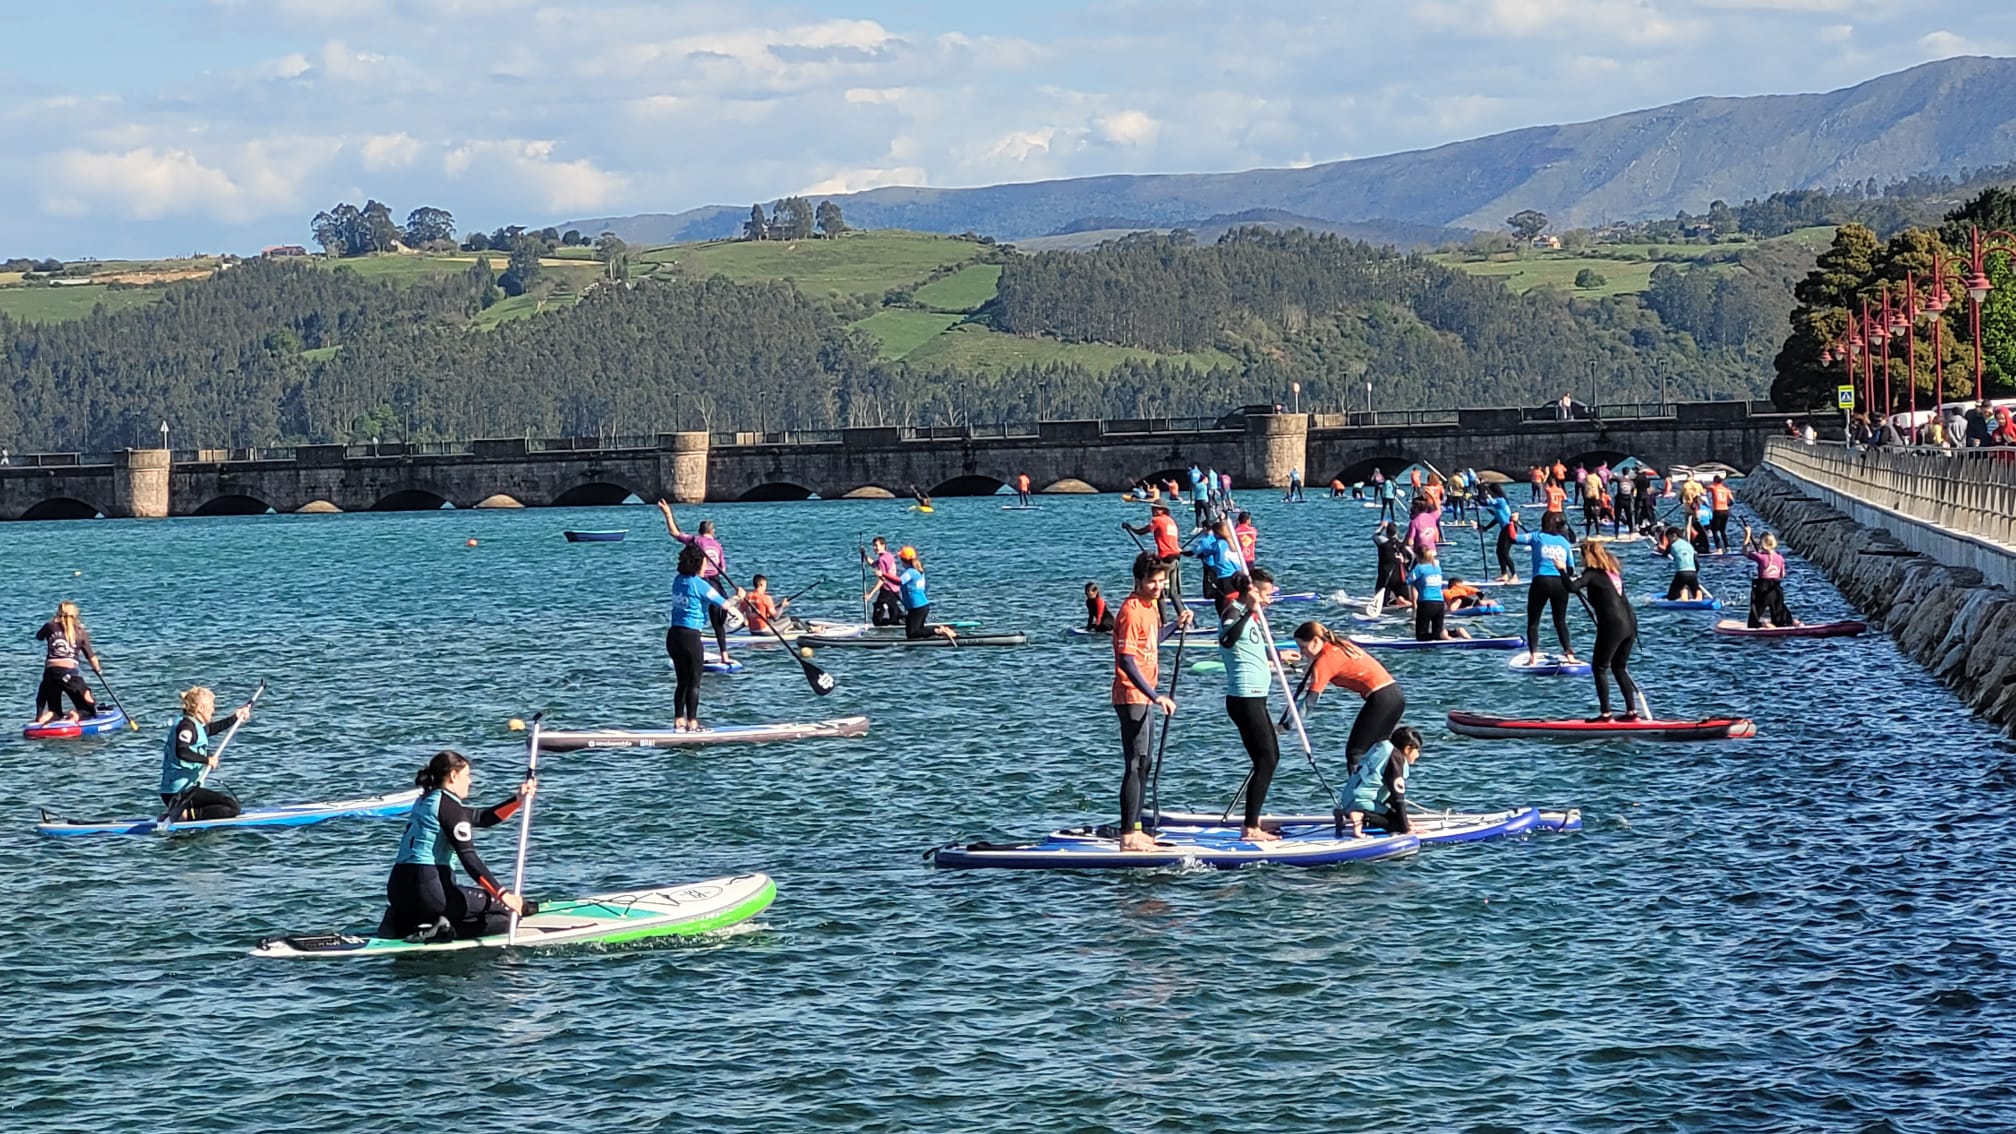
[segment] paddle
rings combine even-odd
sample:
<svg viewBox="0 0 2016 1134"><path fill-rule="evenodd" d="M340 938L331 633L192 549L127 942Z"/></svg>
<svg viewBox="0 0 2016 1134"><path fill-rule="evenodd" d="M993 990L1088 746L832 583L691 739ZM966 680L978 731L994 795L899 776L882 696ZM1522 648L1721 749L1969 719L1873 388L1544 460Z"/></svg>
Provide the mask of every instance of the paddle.
<svg viewBox="0 0 2016 1134"><path fill-rule="evenodd" d="M1159 784L1167 738L1173 723L1173 714L1165 715L1158 739L1151 779L1150 794L1153 819L1150 828L1159 830L1160 811L1159 804ZM1173 608L1176 613L1178 642L1167 696L1173 699L1182 670L1183 655L1188 635L1180 620L1185 609L1181 601L1180 591L1175 587L1173 571L1166 576L1170 581L1171 592L1175 597Z"/></svg>
<svg viewBox="0 0 2016 1134"><path fill-rule="evenodd" d="M157 830L165 834L172 828L174 817L182 811L195 790L203 786L210 769L207 762L193 783L184 787L169 803L166 809L157 821ZM243 722L235 718L209 759L221 762L221 757ZM266 689L266 683L262 678L245 707L249 711Z"/></svg>
<svg viewBox="0 0 2016 1134"><path fill-rule="evenodd" d="M120 700L101 669L95 669L97 678L115 707L126 717L127 729L138 732L140 726L131 714L126 713Z"/></svg>
<svg viewBox="0 0 2016 1134"><path fill-rule="evenodd" d="M523 801L520 830L515 863L513 891L519 895L521 906L524 900L524 883L533 803L536 798L536 792ZM539 750L539 740L543 715L542 710L531 718L527 731L528 763L526 779L536 782L536 775ZM514 910L511 914L507 936L507 945L514 945L521 915Z"/></svg>
<svg viewBox="0 0 2016 1134"><path fill-rule="evenodd" d="M863 612L861 620L863 624L872 624L870 591L867 585L867 570L868 558L865 547L864 533L857 531L857 549L862 595L861 603Z"/></svg>
<svg viewBox="0 0 2016 1134"><path fill-rule="evenodd" d="M836 679L795 649L791 649L791 654L799 663L808 682L815 694L822 696L830 694L836 686ZM723 558L703 549L703 553L714 567L719 577L738 590L743 589L726 574ZM783 635L780 627L773 621L766 627L780 644L790 648L791 644ZM665 510L669 527L671 520L670 507L661 500L659 505Z"/></svg>

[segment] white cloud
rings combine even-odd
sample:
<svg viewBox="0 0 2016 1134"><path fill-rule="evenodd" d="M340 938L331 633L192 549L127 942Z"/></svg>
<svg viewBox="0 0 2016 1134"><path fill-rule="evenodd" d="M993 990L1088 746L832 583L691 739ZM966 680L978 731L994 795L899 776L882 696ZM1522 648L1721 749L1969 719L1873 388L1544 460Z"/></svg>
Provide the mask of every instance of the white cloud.
<svg viewBox="0 0 2016 1134"><path fill-rule="evenodd" d="M561 213L600 209L623 192L625 177L605 170L585 158L568 161L554 160L554 141L511 139L464 142L443 156L442 169L451 178L499 179L516 191L509 195L525 206Z"/></svg>
<svg viewBox="0 0 2016 1134"><path fill-rule="evenodd" d="M1126 146L1139 146L1152 145L1161 129L1161 124L1143 111L1128 109L1100 116L1094 119L1094 124L1105 142Z"/></svg>
<svg viewBox="0 0 2016 1134"><path fill-rule="evenodd" d="M824 196L844 194L891 186L922 186L928 184L927 174L921 166L899 166L879 168L857 168L837 171L797 191L796 196Z"/></svg>
<svg viewBox="0 0 2016 1134"><path fill-rule="evenodd" d="M295 180L271 163L263 147L248 147L242 154L238 176L200 160L190 150L144 147L122 152L62 151L52 156L44 176L44 208L59 215L84 216L103 211L126 218L150 221L176 215L206 215L225 222L247 219L270 205L292 202Z"/></svg>
<svg viewBox="0 0 2016 1134"><path fill-rule="evenodd" d="M404 168L412 164L418 157L422 149L422 142L403 132L386 135L375 135L364 139L359 148L364 169L368 171L378 171Z"/></svg>

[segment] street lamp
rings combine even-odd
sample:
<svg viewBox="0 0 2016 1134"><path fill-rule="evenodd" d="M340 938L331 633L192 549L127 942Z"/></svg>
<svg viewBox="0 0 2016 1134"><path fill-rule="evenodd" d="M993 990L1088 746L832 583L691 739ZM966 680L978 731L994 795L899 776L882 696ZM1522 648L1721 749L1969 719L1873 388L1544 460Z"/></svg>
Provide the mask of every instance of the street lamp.
<svg viewBox="0 0 2016 1134"><path fill-rule="evenodd" d="M1372 412L1372 400L1373 384L1369 377L1365 384L1366 392L1366 411L1369 417Z"/></svg>
<svg viewBox="0 0 2016 1134"><path fill-rule="evenodd" d="M2002 230L1994 230L1984 234L1976 225L1970 228L1970 274L1964 284L1972 306L1976 372L1975 397L1977 404L1985 401L1985 359L1982 342L1982 306L1994 287L1987 274L1987 258L1996 253L2016 257L2016 235Z"/></svg>
<svg viewBox="0 0 2016 1134"><path fill-rule="evenodd" d="M166 451L169 447L169 425L164 419L159 428L161 440L161 448Z"/></svg>
<svg viewBox="0 0 2016 1134"><path fill-rule="evenodd" d="M1299 414L1299 396L1301 388L1299 381L1291 383L1292 403L1292 412Z"/></svg>

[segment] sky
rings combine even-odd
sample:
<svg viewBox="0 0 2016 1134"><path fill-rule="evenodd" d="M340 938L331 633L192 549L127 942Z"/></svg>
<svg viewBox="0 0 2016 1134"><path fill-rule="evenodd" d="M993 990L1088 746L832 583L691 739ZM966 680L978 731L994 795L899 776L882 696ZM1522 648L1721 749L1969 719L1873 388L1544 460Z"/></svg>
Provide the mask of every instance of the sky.
<svg viewBox="0 0 2016 1134"><path fill-rule="evenodd" d="M467 230L897 185L966 186L1112 173L1199 172L1317 163L1419 148L1529 125L1579 121L1698 96L1827 91L1942 57L2016 54L2016 3L2002 0L1366 0L1290 4L1209 0L1025 0L972 4L853 0L635 3L605 0L0 0L0 235L0 256L163 256L309 242L308 218L339 201L447 208Z"/></svg>

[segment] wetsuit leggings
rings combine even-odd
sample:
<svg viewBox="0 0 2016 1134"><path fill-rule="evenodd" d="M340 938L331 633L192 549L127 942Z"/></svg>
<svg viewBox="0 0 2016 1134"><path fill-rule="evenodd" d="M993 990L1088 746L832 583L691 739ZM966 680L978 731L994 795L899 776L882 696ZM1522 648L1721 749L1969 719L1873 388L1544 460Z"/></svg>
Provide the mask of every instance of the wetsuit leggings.
<svg viewBox="0 0 2016 1134"><path fill-rule="evenodd" d="M1512 556L1514 532L1509 525L1501 525L1497 536L1496 547L1496 557L1501 574L1507 577L1516 578L1517 568Z"/></svg>
<svg viewBox="0 0 2016 1134"><path fill-rule="evenodd" d="M1600 499L1593 497L1585 497L1583 504L1583 517L1585 534L1592 534L1600 524L1601 518L1601 508Z"/></svg>
<svg viewBox="0 0 2016 1134"><path fill-rule="evenodd" d="M1416 604L1414 614L1414 630L1416 640L1423 641L1441 640L1445 633L1446 605L1443 600L1434 600L1422 599Z"/></svg>
<svg viewBox="0 0 2016 1134"><path fill-rule="evenodd" d="M1759 578L1752 582L1748 623L1749 628L1759 628L1763 620L1768 619L1774 627L1792 626L1793 619L1784 601L1782 580Z"/></svg>
<svg viewBox="0 0 2016 1134"><path fill-rule="evenodd" d="M36 711L38 715L44 712L59 716L63 711L63 699L66 694L80 717L87 718L96 715L95 701L81 672L75 668L46 667L43 672L36 696Z"/></svg>
<svg viewBox="0 0 2016 1134"><path fill-rule="evenodd" d="M183 802L179 813L171 818L176 822L230 819L240 814L240 809L236 801L229 795L201 787L195 787L180 797ZM179 796L175 794L162 794L160 798L165 806L173 805Z"/></svg>
<svg viewBox="0 0 2016 1134"><path fill-rule="evenodd" d="M1713 510L1711 514L1709 533L1716 546L1723 551L1728 551L1728 538L1727 529L1729 514L1727 510Z"/></svg>
<svg viewBox="0 0 2016 1134"><path fill-rule="evenodd" d="M919 639L931 637L931 633L927 628L930 603L906 611L904 622L906 639Z"/></svg>
<svg viewBox="0 0 2016 1134"><path fill-rule="evenodd" d="M903 613L899 597L897 593L885 587L877 591L873 601L871 622L877 626L901 624L903 620Z"/></svg>
<svg viewBox="0 0 2016 1134"><path fill-rule="evenodd" d="M1665 596L1668 601L1680 600L1688 593L1700 594L1700 587L1697 571L1676 571Z"/></svg>
<svg viewBox="0 0 2016 1134"><path fill-rule="evenodd" d="M1227 696L1225 710L1237 729L1252 765L1252 769L1245 796L1244 825L1249 828L1258 826L1271 780L1279 761L1278 737L1267 697L1245 697Z"/></svg>
<svg viewBox="0 0 2016 1134"><path fill-rule="evenodd" d="M722 659L726 660L729 656L726 638L727 607L725 603L719 606L709 605L709 618ZM729 594L728 585L724 577L718 574L706 579L723 598L727 598Z"/></svg>
<svg viewBox="0 0 2016 1134"><path fill-rule="evenodd" d="M674 626L667 631L666 651L673 663L675 671L675 705L674 716L676 720L697 720L701 677L703 670L704 645L700 630Z"/></svg>
<svg viewBox="0 0 2016 1134"><path fill-rule="evenodd" d="M1381 741L1388 740L1405 713L1406 701L1398 683L1394 682L1375 690L1367 696L1354 721L1348 737L1345 752L1347 772L1355 772L1364 754Z"/></svg>
<svg viewBox="0 0 2016 1134"><path fill-rule="evenodd" d="M1389 521L1397 519L1396 510L1396 499L1389 497L1382 497L1380 521Z"/></svg>
<svg viewBox="0 0 2016 1134"><path fill-rule="evenodd" d="M1114 708L1118 717L1124 765L1120 797L1121 827L1123 832L1141 829L1144 794L1151 775L1153 730L1149 724L1154 706L1143 704L1115 704Z"/></svg>
<svg viewBox="0 0 2016 1134"><path fill-rule="evenodd" d="M1609 679L1613 674L1627 714L1638 710L1638 691L1627 670L1628 659L1635 644L1635 635L1612 636L1599 630L1593 646L1590 661L1598 696L1600 713L1607 715L1613 711L1609 691Z"/></svg>
<svg viewBox="0 0 2016 1134"><path fill-rule="evenodd" d="M394 865L386 886L388 907L376 935L387 938L404 938L445 918L453 929L452 934L435 940L489 936L509 931L510 909L483 889L457 885L450 867L425 863L399 863Z"/></svg>
<svg viewBox="0 0 2016 1134"><path fill-rule="evenodd" d="M1551 607L1552 621L1564 653L1572 653L1567 622L1568 592L1565 579L1555 575L1534 576L1529 586L1526 637L1529 650L1537 652L1537 643L1542 607Z"/></svg>
<svg viewBox="0 0 2016 1134"><path fill-rule="evenodd" d="M1389 797L1387 810L1379 812L1368 812L1364 814L1363 823L1368 827L1377 827L1391 834L1410 834L1411 828L1407 814L1404 796Z"/></svg>

